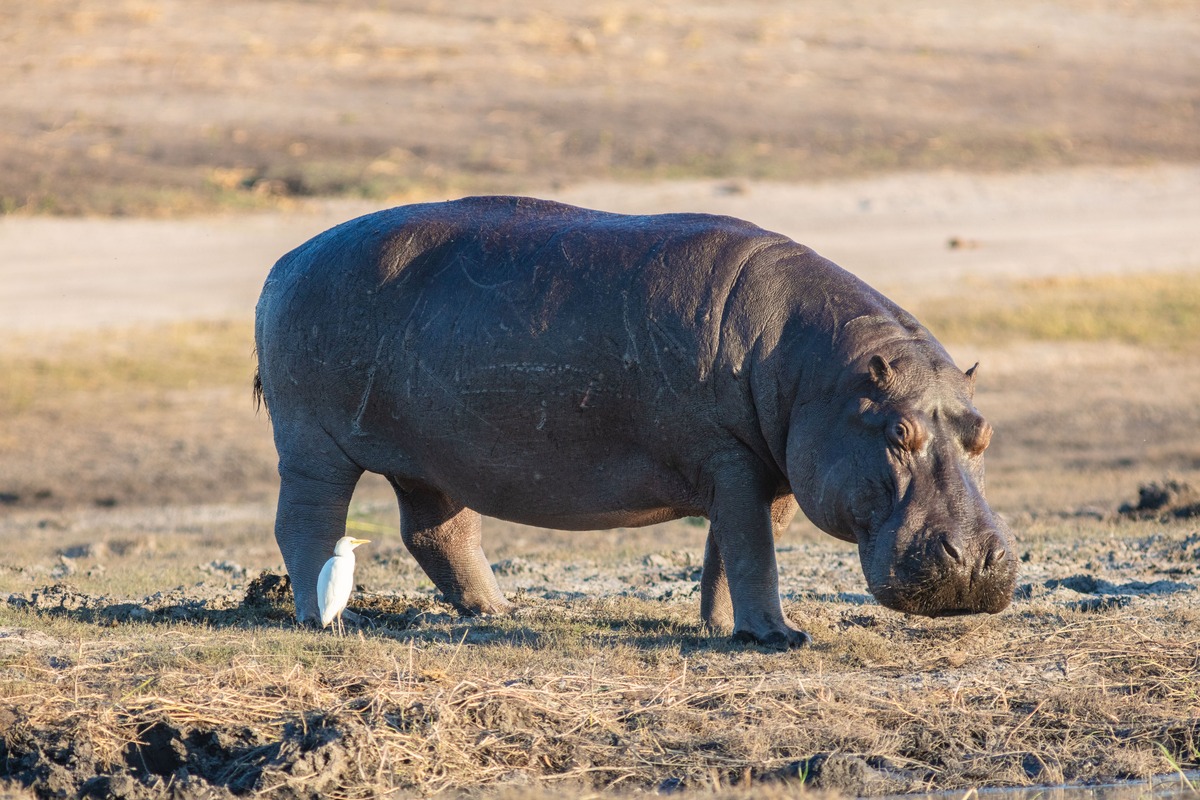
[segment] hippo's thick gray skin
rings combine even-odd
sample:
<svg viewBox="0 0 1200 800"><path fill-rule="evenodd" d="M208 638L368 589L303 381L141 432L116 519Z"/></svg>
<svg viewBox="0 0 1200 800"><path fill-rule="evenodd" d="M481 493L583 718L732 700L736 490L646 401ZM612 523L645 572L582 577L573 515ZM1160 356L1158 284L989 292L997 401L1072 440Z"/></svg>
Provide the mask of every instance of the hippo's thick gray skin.
<svg viewBox="0 0 1200 800"><path fill-rule="evenodd" d="M342 534L353 487L364 470L387 475L399 498L403 541L445 598L466 613L508 610L480 545L480 514L556 529L593 529L644 525L696 514L711 519L702 578L701 614L707 624L762 643L800 645L808 638L781 611L773 539L800 508L820 529L857 545L868 586L880 603L905 612L932 615L1001 611L1010 602L1016 573L1012 538L983 499L983 456L992 431L972 405L973 381L914 318L850 274L795 242L737 219L696 214L627 217L526 198L483 197L381 211L337 226L287 254L272 268L257 307L256 331L261 387L273 424L282 480L275 534L292 578L299 620L315 619L317 573Z"/></svg>

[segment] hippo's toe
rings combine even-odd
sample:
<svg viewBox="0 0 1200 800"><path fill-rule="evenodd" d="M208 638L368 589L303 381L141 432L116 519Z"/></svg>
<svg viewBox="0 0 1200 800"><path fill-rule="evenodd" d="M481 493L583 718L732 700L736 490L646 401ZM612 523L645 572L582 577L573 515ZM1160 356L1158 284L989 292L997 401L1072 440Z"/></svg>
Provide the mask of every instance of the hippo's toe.
<svg viewBox="0 0 1200 800"><path fill-rule="evenodd" d="M734 642L756 644L768 648L782 651L795 648L805 647L811 644L811 637L806 632L789 627L784 630L775 630L762 634L744 630L735 632L732 638Z"/></svg>

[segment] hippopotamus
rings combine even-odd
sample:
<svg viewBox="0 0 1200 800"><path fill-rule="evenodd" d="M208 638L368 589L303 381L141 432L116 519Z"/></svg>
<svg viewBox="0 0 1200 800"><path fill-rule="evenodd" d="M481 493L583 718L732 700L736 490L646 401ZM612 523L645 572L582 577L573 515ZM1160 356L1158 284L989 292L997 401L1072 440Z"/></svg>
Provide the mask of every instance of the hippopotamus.
<svg viewBox="0 0 1200 800"><path fill-rule="evenodd" d="M860 280L801 244L736 218L703 214L621 215L522 197L477 197L382 210L338 225L283 256L270 271L256 309L257 392L271 419L281 481L275 532L293 587L298 620L317 620L317 574L344 532L348 503L364 470L384 475L396 491L404 544L446 600L467 615L509 611L481 545L481 515L567 531L643 526L686 516L709 519L701 582L701 617L712 629L775 647L802 646L809 638L781 609L774 541L799 509L821 530L856 545L868 588L881 605L928 617L1003 610L1012 598L1016 574L1013 535L984 499L984 456L993 430L973 405L975 366L963 372L918 320Z"/></svg>

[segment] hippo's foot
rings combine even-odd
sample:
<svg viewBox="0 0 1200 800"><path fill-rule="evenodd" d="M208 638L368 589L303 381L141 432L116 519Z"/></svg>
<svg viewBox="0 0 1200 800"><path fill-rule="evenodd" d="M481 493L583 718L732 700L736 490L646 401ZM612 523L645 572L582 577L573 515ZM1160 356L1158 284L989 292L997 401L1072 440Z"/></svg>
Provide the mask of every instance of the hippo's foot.
<svg viewBox="0 0 1200 800"><path fill-rule="evenodd" d="M746 630L735 631L732 637L733 642L755 644L775 650L785 650L803 647L810 645L812 640L806 632L787 625L781 629L777 628L773 630L758 632Z"/></svg>
<svg viewBox="0 0 1200 800"><path fill-rule="evenodd" d="M498 595L485 600L475 599L458 600L447 598L443 598L448 602L461 614L465 616L508 615L516 610L516 605Z"/></svg>

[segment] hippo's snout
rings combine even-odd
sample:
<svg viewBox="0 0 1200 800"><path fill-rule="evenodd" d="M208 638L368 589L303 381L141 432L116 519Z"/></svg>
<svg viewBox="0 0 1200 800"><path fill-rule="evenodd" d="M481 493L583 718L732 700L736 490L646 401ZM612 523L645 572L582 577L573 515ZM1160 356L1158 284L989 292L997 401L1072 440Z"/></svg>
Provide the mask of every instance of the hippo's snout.
<svg viewBox="0 0 1200 800"><path fill-rule="evenodd" d="M969 533L943 532L922 537L924 545L914 543L896 565L890 578L872 590L879 602L894 610L934 617L981 613L998 613L1008 606L1013 596L1017 572L1012 540L1006 529L998 523Z"/></svg>
<svg viewBox="0 0 1200 800"><path fill-rule="evenodd" d="M970 550L966 550L954 535L943 534L937 539L940 546L939 555L947 569L970 570L974 572L985 572L1002 563L1007 556L1007 545L998 535L994 535L984 542L982 547L976 549L983 552L982 558L969 558Z"/></svg>

